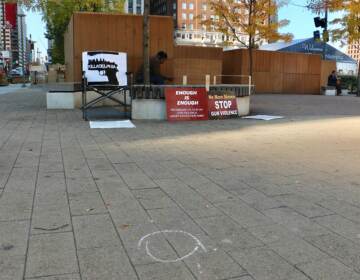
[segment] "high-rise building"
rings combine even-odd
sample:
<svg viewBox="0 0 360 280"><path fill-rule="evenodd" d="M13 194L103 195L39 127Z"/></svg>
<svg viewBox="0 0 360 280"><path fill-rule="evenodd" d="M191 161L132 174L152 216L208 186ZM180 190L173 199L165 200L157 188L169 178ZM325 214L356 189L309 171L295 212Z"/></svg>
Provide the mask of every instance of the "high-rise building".
<svg viewBox="0 0 360 280"><path fill-rule="evenodd" d="M11 27L9 23L8 23L6 19L5 7L5 3L4 1L0 3L0 49L3 50L7 50L7 51L11 50Z"/></svg>
<svg viewBox="0 0 360 280"><path fill-rule="evenodd" d="M47 56L47 61L50 65L52 62L52 53L54 45L54 40L52 39L48 39L48 43Z"/></svg>
<svg viewBox="0 0 360 280"><path fill-rule="evenodd" d="M172 16L174 20L175 36L175 40L178 45L189 45L212 46L222 46L224 41L227 41L232 38L226 38L224 34L213 31L215 30L202 24L202 21L216 17L211 10L209 6L208 1L204 0L151 0L151 14L156 15L163 15ZM245 35L240 35L245 41L248 36ZM235 46L237 45L237 41L233 41Z"/></svg>
<svg viewBox="0 0 360 280"><path fill-rule="evenodd" d="M359 65L360 61L360 42L356 42L356 43L349 44L347 50L347 54L358 62Z"/></svg>

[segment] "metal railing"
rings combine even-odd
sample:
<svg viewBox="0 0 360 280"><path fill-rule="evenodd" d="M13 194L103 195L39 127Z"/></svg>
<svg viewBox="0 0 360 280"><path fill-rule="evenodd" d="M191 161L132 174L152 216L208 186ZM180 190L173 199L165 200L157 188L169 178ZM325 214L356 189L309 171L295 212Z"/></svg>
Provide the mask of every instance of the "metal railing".
<svg viewBox="0 0 360 280"><path fill-rule="evenodd" d="M166 88L180 87L183 88L204 88L206 85L153 85L149 86L139 85L133 85L131 88L131 99L165 99L165 92ZM216 85L209 85L209 92L233 92L236 97L243 97L248 96L254 93L255 89L254 85L244 85L238 84L234 85L226 84L220 84Z"/></svg>
<svg viewBox="0 0 360 280"><path fill-rule="evenodd" d="M215 75L213 79L213 84L216 85L217 85L217 81L219 76L221 78L225 77L238 78L247 78L248 80L247 86L248 88L248 92L250 96L253 93L254 89L254 85L252 85L252 77L249 75ZM244 86L243 84L239 84L239 86Z"/></svg>

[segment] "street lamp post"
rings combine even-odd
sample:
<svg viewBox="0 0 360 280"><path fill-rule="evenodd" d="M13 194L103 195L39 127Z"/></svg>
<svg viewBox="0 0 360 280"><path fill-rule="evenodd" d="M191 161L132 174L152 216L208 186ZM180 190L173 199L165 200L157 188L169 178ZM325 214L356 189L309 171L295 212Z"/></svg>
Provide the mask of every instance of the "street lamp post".
<svg viewBox="0 0 360 280"><path fill-rule="evenodd" d="M326 47L328 39L328 4L327 0L325 0L325 19L325 27L323 33L323 59L326 60Z"/></svg>
<svg viewBox="0 0 360 280"><path fill-rule="evenodd" d="M21 61L20 58L18 59L22 62L23 81L23 83L22 87L26 87L25 74L25 55L24 40L23 20L26 14L20 13L16 16L18 16L20 20L20 36L21 44L19 44L19 49L18 47L19 52L19 56L20 56L20 47L21 45Z"/></svg>

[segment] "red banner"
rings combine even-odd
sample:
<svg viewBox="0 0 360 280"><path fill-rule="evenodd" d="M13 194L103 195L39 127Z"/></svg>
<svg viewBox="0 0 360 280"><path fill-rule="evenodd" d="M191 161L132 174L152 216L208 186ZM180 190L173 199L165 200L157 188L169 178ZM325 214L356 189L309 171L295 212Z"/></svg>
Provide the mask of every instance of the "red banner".
<svg viewBox="0 0 360 280"><path fill-rule="evenodd" d="M208 100L207 93L205 88L188 88L169 88L165 90L166 103L167 107L167 119L170 121L179 121L202 120L208 120Z"/></svg>
<svg viewBox="0 0 360 280"><path fill-rule="evenodd" d="M17 4L15 3L5 3L5 20L10 24L12 28L14 28L16 27L17 19Z"/></svg>
<svg viewBox="0 0 360 280"><path fill-rule="evenodd" d="M212 119L224 119L229 118L238 117L238 113L236 97L233 93L229 92L211 92L213 93L209 93L208 99L209 105L208 103L209 111L209 118Z"/></svg>

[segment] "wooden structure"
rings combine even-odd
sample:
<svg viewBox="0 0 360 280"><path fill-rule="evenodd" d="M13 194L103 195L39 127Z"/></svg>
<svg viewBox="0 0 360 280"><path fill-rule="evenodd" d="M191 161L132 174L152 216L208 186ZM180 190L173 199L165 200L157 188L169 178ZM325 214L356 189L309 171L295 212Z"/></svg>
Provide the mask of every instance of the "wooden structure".
<svg viewBox="0 0 360 280"><path fill-rule="evenodd" d="M336 63L331 61L322 61L320 55L266 51L255 50L253 55L254 59L253 66L253 82L256 86L256 93L276 93L299 94L320 94L320 89L329 74L329 69L336 69ZM248 50L233 50L224 52L223 57L223 75L249 75ZM246 80L235 77L227 77L223 79L225 83L246 83Z"/></svg>
<svg viewBox="0 0 360 280"><path fill-rule="evenodd" d="M128 55L128 71L135 73L142 66L142 46L143 42L142 37L142 16L132 15L101 13L75 13L72 17L65 36L65 62L67 71L66 76L68 82L81 82L81 55L83 51L97 51L95 50L126 52ZM189 83L205 83L205 74L218 75L222 74L222 50L218 48L180 47L174 47L173 32L173 21L172 17L157 16L150 16L150 52L152 56L162 49L168 54L168 61L163 65L162 73L167 76L174 77L174 83L182 83L182 75L187 75Z"/></svg>
<svg viewBox="0 0 360 280"><path fill-rule="evenodd" d="M101 13L75 13L72 17L65 38L66 82L81 82L81 55L83 51L94 51L98 50L126 52L128 56L128 71L136 73L142 64L142 16L132 15ZM241 50L223 51L219 48L211 48L187 46L174 46L173 29L173 21L172 17L156 16L150 16L150 52L152 56L161 50L168 53L168 60L162 67L163 74L174 78L174 84L182 84L182 78L185 74L188 79L188 84L205 84L205 75L248 75L248 50ZM327 77L332 70L336 69L336 63L332 61L322 61L320 56L296 53L275 52L254 50L254 63L253 84L255 84L257 93L319 94L321 86L326 85ZM248 84L248 78L225 77L222 82L233 84ZM217 77L217 83L221 83L221 79Z"/></svg>

